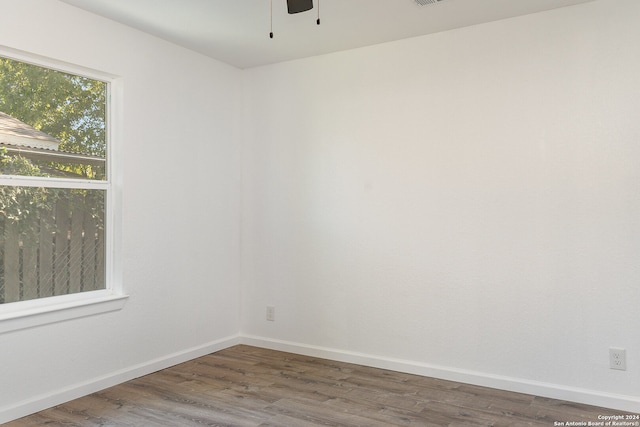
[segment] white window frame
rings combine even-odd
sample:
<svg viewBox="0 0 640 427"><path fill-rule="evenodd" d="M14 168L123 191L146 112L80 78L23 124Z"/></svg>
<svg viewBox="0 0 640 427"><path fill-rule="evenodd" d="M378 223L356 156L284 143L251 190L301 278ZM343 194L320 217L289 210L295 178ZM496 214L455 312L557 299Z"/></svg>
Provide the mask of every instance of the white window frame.
<svg viewBox="0 0 640 427"><path fill-rule="evenodd" d="M128 297L124 292L122 281L122 265L120 245L122 228L120 210L121 203L122 175L119 167L120 161L121 121L122 79L110 74L28 53L0 45L0 56L35 65L104 82L107 88L106 105L106 172L107 179L102 181L65 178L45 178L22 176L0 175L0 185L4 185L55 188L76 188L94 190L104 190L106 194L105 207L105 289L58 296L47 297L24 301L0 304L0 334L13 331L122 309Z"/></svg>

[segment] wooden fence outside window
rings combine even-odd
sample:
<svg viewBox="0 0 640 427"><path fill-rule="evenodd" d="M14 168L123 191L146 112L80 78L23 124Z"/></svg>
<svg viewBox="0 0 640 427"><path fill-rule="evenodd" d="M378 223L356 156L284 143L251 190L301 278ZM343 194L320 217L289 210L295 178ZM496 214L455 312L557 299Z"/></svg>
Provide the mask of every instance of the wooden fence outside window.
<svg viewBox="0 0 640 427"><path fill-rule="evenodd" d="M77 203L70 204L67 199L60 199L55 204L53 212L33 219L31 224L19 223L8 219L0 215L0 303L8 303L46 297L77 293L87 291L105 289L105 251L103 219L86 209L79 208Z"/></svg>

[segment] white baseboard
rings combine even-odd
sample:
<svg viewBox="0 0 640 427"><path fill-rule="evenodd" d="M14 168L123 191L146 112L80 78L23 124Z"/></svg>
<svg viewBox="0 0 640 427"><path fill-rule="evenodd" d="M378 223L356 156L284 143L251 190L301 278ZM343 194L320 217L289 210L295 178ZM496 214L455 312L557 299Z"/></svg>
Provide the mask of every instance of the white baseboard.
<svg viewBox="0 0 640 427"><path fill-rule="evenodd" d="M569 387L561 385L487 374L404 360L385 358L359 353L283 341L248 335L241 335L240 340L242 344L350 363L447 380L521 393L596 406L634 413L640 413L640 397L605 393L593 390Z"/></svg>
<svg viewBox="0 0 640 427"><path fill-rule="evenodd" d="M16 404L0 408L0 424L14 420L69 401L148 374L236 345L241 342L239 336L234 335L193 348L171 354L118 371L58 390L54 392L34 397Z"/></svg>
<svg viewBox="0 0 640 427"><path fill-rule="evenodd" d="M498 376L403 360L378 357L366 354L276 340L247 335L234 335L196 347L172 354L100 377L11 405L0 408L0 424L14 420L31 414L142 376L239 344L243 344L368 366L499 389L603 407L627 412L640 413L640 397L604 393L593 390L574 388L559 385Z"/></svg>

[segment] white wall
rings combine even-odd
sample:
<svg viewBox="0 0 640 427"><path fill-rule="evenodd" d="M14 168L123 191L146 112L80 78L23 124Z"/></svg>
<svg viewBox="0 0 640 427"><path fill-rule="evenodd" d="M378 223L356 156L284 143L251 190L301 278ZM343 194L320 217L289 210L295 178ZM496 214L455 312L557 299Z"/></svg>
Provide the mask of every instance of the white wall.
<svg viewBox="0 0 640 427"><path fill-rule="evenodd" d="M234 342L239 330L239 168L240 72L234 68L52 0L1 0L0 43L6 46L118 75L123 79L122 120L122 155L122 250L124 287L130 298L122 311L0 335L0 422L92 389L125 379Z"/></svg>
<svg viewBox="0 0 640 427"><path fill-rule="evenodd" d="M592 3L381 45L245 71L245 146L243 157L243 334L263 345L356 360L581 401L640 410L640 124L640 2L633 0L600 0ZM628 371L613 371L608 368L608 347L627 348ZM265 322L265 306L276 306L276 322Z"/></svg>

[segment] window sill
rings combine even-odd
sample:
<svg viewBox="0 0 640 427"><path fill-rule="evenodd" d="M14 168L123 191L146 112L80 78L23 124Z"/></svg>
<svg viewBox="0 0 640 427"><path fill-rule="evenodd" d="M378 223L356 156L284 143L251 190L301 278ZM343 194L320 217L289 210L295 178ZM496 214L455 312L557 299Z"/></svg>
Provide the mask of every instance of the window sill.
<svg viewBox="0 0 640 427"><path fill-rule="evenodd" d="M108 291L96 291L72 295L38 299L39 300L11 303L0 306L0 334L83 317L121 310L125 305L128 295L118 294Z"/></svg>

